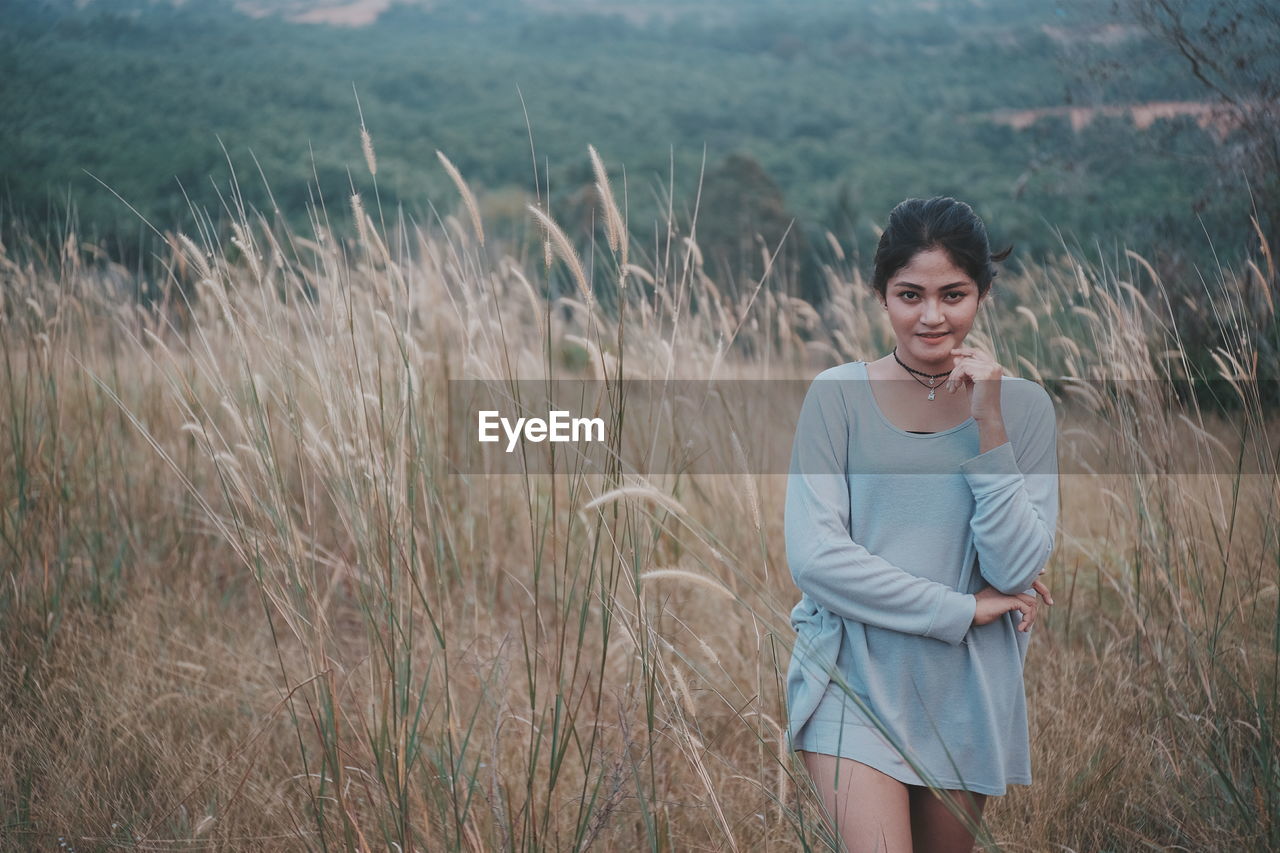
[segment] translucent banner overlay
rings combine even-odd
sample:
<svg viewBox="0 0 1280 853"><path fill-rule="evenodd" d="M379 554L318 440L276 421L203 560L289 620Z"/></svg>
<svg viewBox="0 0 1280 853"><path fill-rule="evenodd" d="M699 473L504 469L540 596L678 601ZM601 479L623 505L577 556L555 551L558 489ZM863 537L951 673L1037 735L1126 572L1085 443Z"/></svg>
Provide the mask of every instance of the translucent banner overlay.
<svg viewBox="0 0 1280 853"><path fill-rule="evenodd" d="M448 383L446 460L457 474L572 474L618 472L626 474L787 474L791 470L793 442L811 380L623 380L453 380ZM1256 405L1242 411L1238 400L1275 400L1275 388L1224 380L1189 382L1061 379L1035 383L1053 402L1058 474L1273 474L1280 454L1280 431L1258 421ZM806 418L848 441L850 431L865 431L869 441L856 437L849 446L876 448L845 460L848 471L889 475L958 473L960 463L979 454L983 428L940 389L934 402L925 401L928 390L911 380L822 380L840 389L825 402L823 419ZM1046 462L1030 463L1021 454L1044 397L1014 390L1007 379L1002 386L1001 418L1023 474L1053 473ZM942 420L928 406L954 415ZM1193 396L1206 414L1198 415ZM913 432L932 428L932 436Z"/></svg>

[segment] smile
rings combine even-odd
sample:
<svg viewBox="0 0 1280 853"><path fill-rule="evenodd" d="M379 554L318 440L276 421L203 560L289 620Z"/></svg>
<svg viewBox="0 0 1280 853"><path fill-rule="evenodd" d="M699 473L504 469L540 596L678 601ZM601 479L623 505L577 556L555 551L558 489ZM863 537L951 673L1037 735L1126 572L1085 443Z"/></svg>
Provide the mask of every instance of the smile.
<svg viewBox="0 0 1280 853"><path fill-rule="evenodd" d="M924 338L928 340L937 340L946 337L948 333L940 333L936 334L920 334L919 336Z"/></svg>

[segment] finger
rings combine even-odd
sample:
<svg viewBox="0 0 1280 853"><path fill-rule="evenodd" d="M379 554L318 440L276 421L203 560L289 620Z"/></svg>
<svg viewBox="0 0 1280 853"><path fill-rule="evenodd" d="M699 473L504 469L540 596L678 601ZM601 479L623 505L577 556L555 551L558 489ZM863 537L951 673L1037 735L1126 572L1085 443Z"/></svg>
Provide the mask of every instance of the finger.
<svg viewBox="0 0 1280 853"><path fill-rule="evenodd" d="M1017 627L1024 630L1034 618L1035 608L1024 600L1027 596L1010 596L1010 602L1007 612L1018 611L1021 615L1021 619Z"/></svg>
<svg viewBox="0 0 1280 853"><path fill-rule="evenodd" d="M1047 587L1043 582L1038 580L1033 583L1033 588L1043 597L1047 604L1052 606L1054 603L1052 596Z"/></svg>
<svg viewBox="0 0 1280 853"><path fill-rule="evenodd" d="M1037 613L1037 600L1031 596L1021 593L1015 596L1019 604L1019 608L1023 615L1019 628L1025 631L1029 629L1035 620Z"/></svg>
<svg viewBox="0 0 1280 853"><path fill-rule="evenodd" d="M960 358L973 359L978 361L989 360L985 353L972 347L956 347L950 351L955 357Z"/></svg>
<svg viewBox="0 0 1280 853"><path fill-rule="evenodd" d="M1016 629L1024 632L1029 630L1031 624L1034 619L1034 610L1023 605L1018 605L1011 609L1018 611L1022 615Z"/></svg>

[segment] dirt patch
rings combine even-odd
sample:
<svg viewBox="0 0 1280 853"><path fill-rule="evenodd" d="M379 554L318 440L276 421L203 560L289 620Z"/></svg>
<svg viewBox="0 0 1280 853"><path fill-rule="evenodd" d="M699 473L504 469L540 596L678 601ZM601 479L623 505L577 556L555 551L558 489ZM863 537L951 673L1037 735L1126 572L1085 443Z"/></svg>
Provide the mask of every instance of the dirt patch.
<svg viewBox="0 0 1280 853"><path fill-rule="evenodd" d="M1057 106L1025 110L999 110L988 114L989 120L1022 130L1047 117L1067 118L1073 130L1078 133L1100 115L1129 118L1137 129L1146 130L1158 119L1188 116L1194 118L1198 126L1211 131L1221 140L1235 125L1235 121L1216 104L1202 101L1155 101L1135 104L1091 107Z"/></svg>
<svg viewBox="0 0 1280 853"><path fill-rule="evenodd" d="M393 0L330 0L318 3L313 0L287 0L283 2L270 2L266 0L241 0L235 4L235 8L242 13L257 18L273 15L277 15L293 22L323 24L335 26L358 27L372 25L391 5ZM423 0L416 5L428 7L432 5L428 0Z"/></svg>
<svg viewBox="0 0 1280 853"><path fill-rule="evenodd" d="M1041 30L1055 42L1065 45L1084 43L1100 44L1106 46L1115 46L1143 36L1145 31L1139 26L1112 23L1092 27L1078 28L1059 27L1047 24L1041 26Z"/></svg>
<svg viewBox="0 0 1280 853"><path fill-rule="evenodd" d="M356 2L341 3L309 10L303 13L291 16L292 20L302 23L322 23L334 25L358 27L372 24L391 4L391 0L356 0Z"/></svg>
<svg viewBox="0 0 1280 853"><path fill-rule="evenodd" d="M291 21L351 27L371 26L395 1L428 9L436 5L435 0L237 0L234 7L243 14L257 18L275 15ZM675 4L667 6L655 5L639 8L622 0L513 0L540 12L547 13L619 15L632 24L641 25L655 19L668 22L683 14L699 14L705 19L721 17L713 5Z"/></svg>
<svg viewBox="0 0 1280 853"><path fill-rule="evenodd" d="M732 14L712 3L674 3L665 5L647 4L641 8L630 2L614 2L610 0L519 0L523 5L543 13L576 14L587 14L603 16L620 16L630 24L642 26L654 20L669 24L684 14L694 16L705 22L723 21L731 19Z"/></svg>

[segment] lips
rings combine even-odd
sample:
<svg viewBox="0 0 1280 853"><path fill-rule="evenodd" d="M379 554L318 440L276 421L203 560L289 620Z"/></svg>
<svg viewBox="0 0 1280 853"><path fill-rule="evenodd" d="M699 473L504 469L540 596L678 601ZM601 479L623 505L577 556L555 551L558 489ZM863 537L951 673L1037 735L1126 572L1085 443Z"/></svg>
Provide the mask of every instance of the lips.
<svg viewBox="0 0 1280 853"><path fill-rule="evenodd" d="M934 335L926 334L917 335L927 340L933 340L935 341L947 337L947 333L942 333Z"/></svg>

